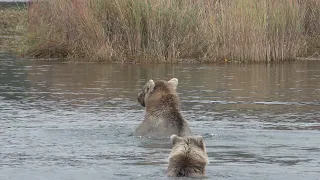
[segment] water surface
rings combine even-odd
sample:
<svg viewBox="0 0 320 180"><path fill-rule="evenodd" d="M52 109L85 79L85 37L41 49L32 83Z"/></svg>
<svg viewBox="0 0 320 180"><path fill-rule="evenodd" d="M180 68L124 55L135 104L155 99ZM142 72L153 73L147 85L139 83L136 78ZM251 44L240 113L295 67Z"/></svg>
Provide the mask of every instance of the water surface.
<svg viewBox="0 0 320 180"><path fill-rule="evenodd" d="M35 179L75 179L79 180L90 179L168 179L165 174L170 147L169 139L155 139L139 138L131 135L143 118L144 110L136 101L136 97L142 86L150 79L168 79L175 77L179 79L178 91L181 99L183 116L187 119L193 132L204 136L210 161L207 167L207 179L319 179L320 175L320 101L320 61L308 61L271 65L216 64L212 65L152 65L148 66L132 65L111 65L87 63L64 63L52 61L39 61L20 59L5 53L0 54L0 179L8 180Z"/></svg>

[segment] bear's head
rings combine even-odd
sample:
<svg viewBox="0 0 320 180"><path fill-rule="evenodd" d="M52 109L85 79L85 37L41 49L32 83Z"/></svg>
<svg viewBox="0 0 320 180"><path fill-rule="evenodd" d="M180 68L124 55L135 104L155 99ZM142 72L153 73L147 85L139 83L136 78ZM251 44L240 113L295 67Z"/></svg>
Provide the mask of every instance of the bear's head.
<svg viewBox="0 0 320 180"><path fill-rule="evenodd" d="M169 159L172 159L173 162L179 164L183 166L187 165L191 165L195 167L200 166L204 167L205 165L209 164L208 156L206 152L206 148L203 137L201 136L186 136L180 137L174 134L170 136L170 141L173 146L170 155ZM189 160L185 163L187 164L182 165L185 158Z"/></svg>
<svg viewBox="0 0 320 180"><path fill-rule="evenodd" d="M171 143L173 146L169 158L168 172L168 176L175 176L179 177L186 176L200 176L205 175L205 167L209 162L204 141L202 136L186 136L180 137L174 134L170 138Z"/></svg>
<svg viewBox="0 0 320 180"><path fill-rule="evenodd" d="M178 83L178 79L176 78L172 78L171 80L167 81L160 80L155 82L151 79L144 85L141 91L138 95L137 99L140 104L144 107L145 107L148 101L153 95L159 97L161 97L162 94L176 94L176 90Z"/></svg>
<svg viewBox="0 0 320 180"><path fill-rule="evenodd" d="M174 134L170 136L170 141L173 146L172 151L173 152L174 152L181 148L186 149L192 149L192 151L197 152L201 154L206 155L206 149L203 137L201 136L188 136L180 137Z"/></svg>

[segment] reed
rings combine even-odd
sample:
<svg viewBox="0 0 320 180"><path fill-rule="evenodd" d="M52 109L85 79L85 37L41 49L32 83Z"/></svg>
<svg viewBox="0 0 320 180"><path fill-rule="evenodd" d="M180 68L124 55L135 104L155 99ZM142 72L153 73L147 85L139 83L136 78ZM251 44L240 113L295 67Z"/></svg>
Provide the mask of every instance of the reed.
<svg viewBox="0 0 320 180"><path fill-rule="evenodd" d="M63 57L120 63L132 62L139 63L165 63L188 62L192 61L199 62L231 61L258 62L293 60L299 56L303 56L312 51L309 45L313 43L315 48L319 43L313 39L319 38L319 12L320 6L317 0L264 0L260 1L252 0L157 0L52 0L48 1L34 1L29 7L29 28L28 41L29 47L25 53L30 56L41 57Z"/></svg>
<svg viewBox="0 0 320 180"><path fill-rule="evenodd" d="M27 12L25 8L23 7L12 7L11 6L4 8L0 8L0 17L2 17L0 20L0 47L1 51L6 50L4 51L9 51L20 52L23 47L23 41L22 36L23 38L26 33L27 29L26 28L26 20ZM2 5L1 2L0 5Z"/></svg>
<svg viewBox="0 0 320 180"><path fill-rule="evenodd" d="M310 0L306 2L306 12L304 22L305 20L305 37L307 46L306 49L306 54L307 56L316 57L320 58L320 1L316 0Z"/></svg>

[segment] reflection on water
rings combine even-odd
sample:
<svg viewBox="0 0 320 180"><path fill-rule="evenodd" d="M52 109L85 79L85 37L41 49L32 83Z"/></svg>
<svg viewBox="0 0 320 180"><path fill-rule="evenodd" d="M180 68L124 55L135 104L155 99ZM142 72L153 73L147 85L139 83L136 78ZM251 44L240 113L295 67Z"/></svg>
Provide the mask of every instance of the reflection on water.
<svg viewBox="0 0 320 180"><path fill-rule="evenodd" d="M5 53L0 53L0 148L0 179L37 179L45 177L49 179L147 179L151 177L159 179L167 179L164 175L171 146L168 139L149 139L133 137L132 133L143 118L144 110L136 101L136 97L142 86L150 79L169 79L176 76L179 80L178 91L181 97L183 114L189 122L193 131L205 137L210 163L207 169L207 179L316 179L320 176L319 168L320 147L319 143L320 131L320 61L309 61L272 65L217 64L213 65L152 65L148 66L130 65L111 65L87 63L66 63L17 59Z"/></svg>

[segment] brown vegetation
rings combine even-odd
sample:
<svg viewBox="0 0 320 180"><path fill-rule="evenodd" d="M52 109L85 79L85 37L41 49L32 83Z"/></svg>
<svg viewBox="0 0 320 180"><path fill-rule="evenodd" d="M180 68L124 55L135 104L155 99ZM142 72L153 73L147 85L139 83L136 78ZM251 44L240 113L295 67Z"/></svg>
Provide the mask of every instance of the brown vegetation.
<svg viewBox="0 0 320 180"><path fill-rule="evenodd" d="M20 51L22 41L21 38L22 37L26 34L26 22L27 13L26 9L20 8L6 8L4 9L0 9L0 17L2 17L0 20L0 46L1 50L9 50Z"/></svg>
<svg viewBox="0 0 320 180"><path fill-rule="evenodd" d="M222 60L233 61L256 62L292 60L299 56L314 55L319 54L320 14L320 2L316 0L265 0L261 1L251 0L215 0L209 1L203 0L62 0L52 0L48 1L33 1L29 8L29 30L28 41L29 47L25 54L38 57L63 57L82 58L92 61L151 63L160 62L182 62L192 59L198 62L210 62Z"/></svg>

